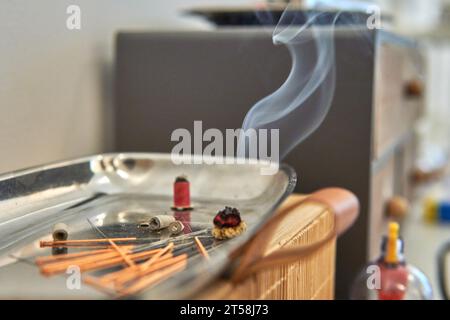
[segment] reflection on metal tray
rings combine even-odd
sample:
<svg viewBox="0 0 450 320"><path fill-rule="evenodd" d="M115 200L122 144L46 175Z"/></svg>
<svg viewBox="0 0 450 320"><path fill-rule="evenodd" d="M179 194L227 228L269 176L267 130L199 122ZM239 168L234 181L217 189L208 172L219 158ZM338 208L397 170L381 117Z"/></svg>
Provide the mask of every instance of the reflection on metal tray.
<svg viewBox="0 0 450 320"><path fill-rule="evenodd" d="M51 248L39 248L39 240L51 240L51 227L58 222L63 222L70 227L70 239L100 238L97 229L92 227L91 222L108 237L136 237L145 243L166 241L171 236L164 233L150 233L138 226L141 221L158 214L171 214L173 181L175 177L184 174L190 178L193 210L182 213L190 224L190 231L199 233L206 241L212 259L190 259L187 268L168 280L144 292L139 298L179 298L188 296L210 281L228 266L230 252L245 242L273 212L283 199L292 191L296 181L295 173L289 167L282 165L278 173L271 176L260 175L260 170L264 163L239 165L174 165L169 154L126 153L100 155L7 174L0 177L0 298L103 298L107 296L87 286L82 286L80 290L68 290L66 285L67 275L48 278L42 276L34 264L34 257L51 254ZM227 242L218 244L210 239L209 233L214 215L225 206L232 206L239 209L249 229L240 236Z"/></svg>

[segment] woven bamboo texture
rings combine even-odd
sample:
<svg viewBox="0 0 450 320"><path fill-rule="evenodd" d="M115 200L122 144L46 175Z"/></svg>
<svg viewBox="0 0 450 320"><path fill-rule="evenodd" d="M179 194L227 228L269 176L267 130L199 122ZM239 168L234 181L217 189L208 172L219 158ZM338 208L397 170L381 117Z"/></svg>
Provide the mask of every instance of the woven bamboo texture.
<svg viewBox="0 0 450 320"><path fill-rule="evenodd" d="M237 284L233 284L229 281L219 280L208 290L203 292L196 297L200 299L299 299L303 300L318 299L322 300L333 299L334 295L335 251L335 238L309 256L302 258L297 262L289 264L276 266L256 273ZM271 241L266 254L270 253L281 248L303 244L308 244L321 239L334 228L334 215L322 205L314 203L306 203L299 206L288 215L278 227ZM291 195L283 205L285 206L301 197L300 195Z"/></svg>

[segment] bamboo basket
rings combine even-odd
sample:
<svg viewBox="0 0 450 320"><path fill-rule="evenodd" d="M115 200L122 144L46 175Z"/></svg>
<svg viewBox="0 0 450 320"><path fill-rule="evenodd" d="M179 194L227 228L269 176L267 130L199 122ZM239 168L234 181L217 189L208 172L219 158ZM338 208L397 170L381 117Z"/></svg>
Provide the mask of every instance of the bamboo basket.
<svg viewBox="0 0 450 320"><path fill-rule="evenodd" d="M287 208L294 206L276 227L262 255L266 257L285 249L315 244L319 244L313 251L298 258L294 262L275 264L253 273L238 281L231 279L220 279L197 295L195 299L215 299L219 300L236 299L276 299L309 300L313 299L324 300L334 299L334 285L336 246L336 236L342 232L332 233L338 223L334 210L327 204L316 201L306 201L295 207L295 203L304 200L305 196L297 195L291 195L277 212L279 213ZM356 214L345 228L355 220L358 208L358 204L353 195L348 193L350 198L342 201L350 200L350 205L345 204L342 206L356 210ZM339 207L342 203L335 203L332 205ZM327 237L330 233L333 237Z"/></svg>

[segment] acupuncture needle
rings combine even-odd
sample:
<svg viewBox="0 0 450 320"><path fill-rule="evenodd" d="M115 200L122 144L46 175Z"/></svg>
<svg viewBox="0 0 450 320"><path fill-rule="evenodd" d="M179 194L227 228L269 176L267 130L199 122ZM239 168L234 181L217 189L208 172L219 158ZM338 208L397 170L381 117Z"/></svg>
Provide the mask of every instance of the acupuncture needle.
<svg viewBox="0 0 450 320"><path fill-rule="evenodd" d="M185 240L193 240L193 236L200 235L205 233L209 230L207 229L206 229L198 231L188 234L184 235L163 240L157 241L150 244L140 245L142 246L137 246L134 251L134 252L138 252L156 248L159 246L167 244L169 242L175 242L173 243L179 242Z"/></svg>

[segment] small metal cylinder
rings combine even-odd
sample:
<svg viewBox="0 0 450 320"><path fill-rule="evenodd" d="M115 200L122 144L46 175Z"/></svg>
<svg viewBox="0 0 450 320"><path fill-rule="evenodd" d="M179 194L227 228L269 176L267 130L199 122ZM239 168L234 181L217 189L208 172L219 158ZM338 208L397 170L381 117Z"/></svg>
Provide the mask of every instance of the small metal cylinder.
<svg viewBox="0 0 450 320"><path fill-rule="evenodd" d="M184 230L184 226L182 222L178 221L173 221L175 222L170 223L169 227L168 227L170 232L175 235L180 233Z"/></svg>
<svg viewBox="0 0 450 320"><path fill-rule="evenodd" d="M152 217L150 220L150 226L149 224L150 229L154 231L163 229L169 227L169 226L171 223L176 221L174 217L169 215L159 215Z"/></svg>
<svg viewBox="0 0 450 320"><path fill-rule="evenodd" d="M67 240L68 236L68 228L66 224L62 223L58 223L53 226L52 236L54 241L62 241Z"/></svg>

